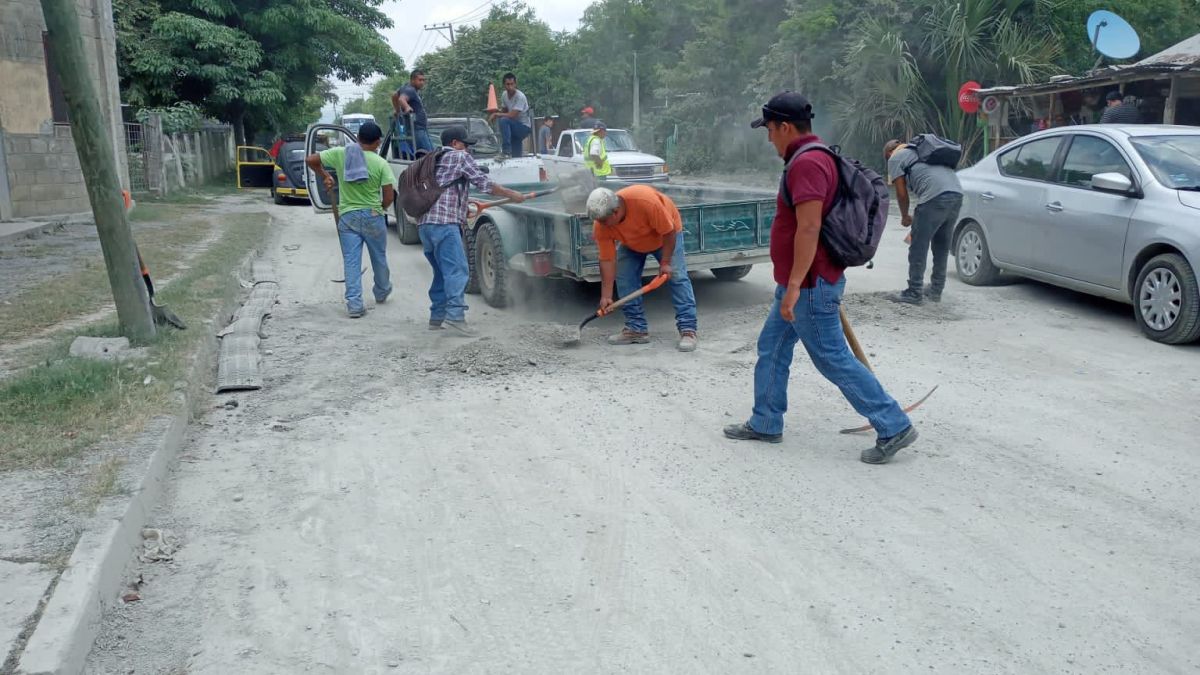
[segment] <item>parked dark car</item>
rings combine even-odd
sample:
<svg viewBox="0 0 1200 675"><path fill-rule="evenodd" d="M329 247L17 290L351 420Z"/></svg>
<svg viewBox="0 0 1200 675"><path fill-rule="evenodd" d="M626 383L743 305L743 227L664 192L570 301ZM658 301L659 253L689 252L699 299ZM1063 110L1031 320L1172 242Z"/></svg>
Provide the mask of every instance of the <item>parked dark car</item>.
<svg viewBox="0 0 1200 675"><path fill-rule="evenodd" d="M302 139L294 141L290 140L282 144L275 159L271 189L272 198L276 204L284 204L290 199L309 199L309 195L305 185L304 173L305 169L305 143Z"/></svg>

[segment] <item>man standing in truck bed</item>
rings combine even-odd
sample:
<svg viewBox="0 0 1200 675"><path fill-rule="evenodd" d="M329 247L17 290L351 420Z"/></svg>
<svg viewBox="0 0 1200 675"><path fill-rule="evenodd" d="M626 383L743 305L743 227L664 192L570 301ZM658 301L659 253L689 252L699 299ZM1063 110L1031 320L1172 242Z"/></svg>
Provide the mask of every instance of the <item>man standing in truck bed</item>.
<svg viewBox="0 0 1200 675"><path fill-rule="evenodd" d="M639 289L647 257L652 256L659 261L660 273L670 275L669 285L679 333L678 350L685 352L695 351L697 343L697 317L695 297L686 266L682 217L678 209L670 199L650 186L633 185L617 192L599 187L590 194L587 203L588 215L595 221L593 235L598 245L602 283L601 309L607 309L613 302L614 281L619 295L624 296ZM649 342L648 326L641 297L622 306L626 321L624 330L607 341L614 345L640 344Z"/></svg>

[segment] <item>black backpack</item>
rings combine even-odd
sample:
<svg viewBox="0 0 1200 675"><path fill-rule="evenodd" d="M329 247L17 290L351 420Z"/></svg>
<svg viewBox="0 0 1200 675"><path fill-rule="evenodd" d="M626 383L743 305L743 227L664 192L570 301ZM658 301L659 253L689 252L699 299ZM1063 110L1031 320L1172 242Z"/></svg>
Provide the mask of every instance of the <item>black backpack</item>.
<svg viewBox="0 0 1200 675"><path fill-rule="evenodd" d="M830 211L824 216L820 233L821 242L835 263L843 267L861 266L869 262L876 253L885 230L889 206L889 191L886 181L877 173L856 160L844 157L835 149L816 142L800 147L784 168L780 191L788 208L794 208L787 182L787 172L799 156L808 151L824 152L833 158L838 170L838 191Z"/></svg>
<svg viewBox="0 0 1200 675"><path fill-rule="evenodd" d="M962 149L961 145L933 134L922 134L914 137L908 142L908 147L914 150L917 156L916 161L931 165L945 166L952 169L956 169L962 156ZM913 164L909 164L905 169L906 175Z"/></svg>
<svg viewBox="0 0 1200 675"><path fill-rule="evenodd" d="M426 154L412 164L400 175L398 183L398 200L403 212L414 218L420 218L430 210L445 191L454 185L462 183L462 179L457 180L447 186L440 186L436 179L438 163L449 149L443 149Z"/></svg>

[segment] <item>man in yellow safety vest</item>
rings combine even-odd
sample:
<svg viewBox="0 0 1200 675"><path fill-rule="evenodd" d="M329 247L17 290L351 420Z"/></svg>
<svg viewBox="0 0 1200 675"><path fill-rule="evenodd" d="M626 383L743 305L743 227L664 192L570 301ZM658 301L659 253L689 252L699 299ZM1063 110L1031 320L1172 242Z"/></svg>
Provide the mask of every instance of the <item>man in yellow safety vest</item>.
<svg viewBox="0 0 1200 675"><path fill-rule="evenodd" d="M612 172L612 167L608 160L608 155L605 141L607 130L605 123L597 121L594 126L593 132L588 138L585 144L584 151L585 162L598 180L605 180Z"/></svg>

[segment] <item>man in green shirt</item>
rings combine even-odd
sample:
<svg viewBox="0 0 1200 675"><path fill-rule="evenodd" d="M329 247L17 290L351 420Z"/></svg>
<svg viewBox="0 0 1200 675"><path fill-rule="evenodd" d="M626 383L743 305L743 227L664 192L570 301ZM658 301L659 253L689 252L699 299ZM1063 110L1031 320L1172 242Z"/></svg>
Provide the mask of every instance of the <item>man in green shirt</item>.
<svg viewBox="0 0 1200 675"><path fill-rule="evenodd" d="M339 217L337 228L344 261L345 297L350 318L361 318L366 312L362 297L361 266L364 244L370 257L374 278L373 294L377 303L384 303L392 291L386 255L386 213L394 199L393 173L387 161L377 154L383 136L380 127L375 122L365 122L359 130L357 145L332 148L307 157L307 165L320 177L332 195L334 187L334 178L325 168L331 168L337 176Z"/></svg>

